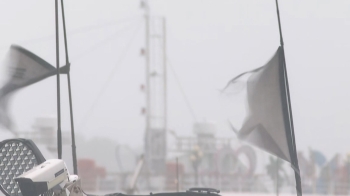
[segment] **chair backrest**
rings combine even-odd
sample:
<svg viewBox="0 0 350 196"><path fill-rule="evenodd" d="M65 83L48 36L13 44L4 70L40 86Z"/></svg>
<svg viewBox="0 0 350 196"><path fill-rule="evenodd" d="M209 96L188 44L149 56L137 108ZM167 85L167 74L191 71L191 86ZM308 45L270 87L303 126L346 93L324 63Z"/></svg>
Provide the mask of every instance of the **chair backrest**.
<svg viewBox="0 0 350 196"><path fill-rule="evenodd" d="M14 180L14 178L20 175L45 161L45 159L40 151L37 147L32 140L15 138L17 139L10 139L0 142L0 190L7 196L21 196L22 194L20 189L18 185Z"/></svg>

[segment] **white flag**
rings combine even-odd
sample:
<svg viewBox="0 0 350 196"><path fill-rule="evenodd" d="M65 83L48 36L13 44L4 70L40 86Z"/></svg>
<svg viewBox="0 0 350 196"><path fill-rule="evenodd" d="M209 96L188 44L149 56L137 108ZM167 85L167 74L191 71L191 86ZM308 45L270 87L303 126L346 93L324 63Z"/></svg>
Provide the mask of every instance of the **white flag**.
<svg viewBox="0 0 350 196"><path fill-rule="evenodd" d="M247 81L247 91L248 113L242 127L239 131L236 131L239 138L272 154L291 163L291 165L295 172L297 196L302 196L301 180L298 163L292 119L288 88L288 84L283 48L280 46L276 52L266 65L251 71L241 74L230 81L224 90L224 93L233 87L239 78L247 73L251 74Z"/></svg>
<svg viewBox="0 0 350 196"><path fill-rule="evenodd" d="M242 127L237 133L239 138L272 154L291 163L294 169L298 168L293 160L295 159L294 137L291 130L290 119L287 102L285 73L283 63L284 63L282 50L280 47L266 65L251 71L240 75L230 81L224 90L224 92L235 84L239 78L245 74L250 73L250 75L247 81L247 90L248 112Z"/></svg>
<svg viewBox="0 0 350 196"><path fill-rule="evenodd" d="M12 129L12 123L10 118L8 114L8 103L10 95L15 91L19 89L37 82L42 80L48 77L56 74L56 68L51 65L47 62L31 52L19 46L12 45L4 61L1 65L5 70L5 74L6 80L3 85L0 89L0 124L10 130ZM67 73L69 67L65 66L60 69L61 73Z"/></svg>

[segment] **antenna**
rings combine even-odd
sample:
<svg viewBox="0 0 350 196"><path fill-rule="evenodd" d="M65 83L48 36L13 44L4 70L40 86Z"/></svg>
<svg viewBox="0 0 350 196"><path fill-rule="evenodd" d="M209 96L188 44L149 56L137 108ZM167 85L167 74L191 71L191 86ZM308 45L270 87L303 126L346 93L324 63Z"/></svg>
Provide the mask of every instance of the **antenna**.
<svg viewBox="0 0 350 196"><path fill-rule="evenodd" d="M56 66L57 74L56 72L57 80L57 124L58 128L57 133L58 158L62 160L62 144L61 121L61 113L60 90L60 76L59 53L59 37L58 14L58 0L55 0L55 16L56 38ZM74 174L77 174L77 167L75 139L74 127L72 101L71 85L70 78L70 66L68 52L67 38L66 31L65 19L64 8L63 0L61 0L61 7L63 23L64 39L66 57L67 75L68 84L69 96L70 112L71 128L72 146L73 166L74 170Z"/></svg>
<svg viewBox="0 0 350 196"><path fill-rule="evenodd" d="M64 5L63 0L61 0L61 6L62 16L63 26L64 38L65 50L67 71L68 90L69 94L69 99L70 113L71 129L72 149L73 166L74 174L78 175L77 164L76 148L75 139L74 124L73 111L72 94L71 90L70 71L70 65L71 65L69 61L68 50L67 40L66 27L65 20Z"/></svg>
<svg viewBox="0 0 350 196"><path fill-rule="evenodd" d="M61 124L61 120L60 101L60 74L59 55L59 36L58 17L58 0L55 0L55 19L56 39L56 66L57 90L57 135L58 155L58 159L62 159L62 141Z"/></svg>

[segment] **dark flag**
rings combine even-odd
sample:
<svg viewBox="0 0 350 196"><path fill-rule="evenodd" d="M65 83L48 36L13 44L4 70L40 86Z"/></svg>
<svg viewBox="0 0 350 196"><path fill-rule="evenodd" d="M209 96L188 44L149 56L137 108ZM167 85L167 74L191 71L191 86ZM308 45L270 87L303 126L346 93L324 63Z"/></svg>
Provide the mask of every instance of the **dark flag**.
<svg viewBox="0 0 350 196"><path fill-rule="evenodd" d="M8 113L8 103L11 96L15 91L19 89L35 83L40 81L46 78L56 74L56 68L47 62L31 52L21 47L16 45L12 45L8 53L2 66L6 69L7 79L4 84L0 89L0 124L6 128L12 131L12 122L10 117ZM60 73L66 73L69 71L67 66L65 66L60 69Z"/></svg>
<svg viewBox="0 0 350 196"><path fill-rule="evenodd" d="M247 94L248 110L246 118L241 129L236 131L239 138L249 143L282 159L291 163L292 167L295 171L296 177L300 179L299 169L296 152L294 133L291 124L291 116L288 104L287 87L285 65L283 49L280 46L273 56L266 65L249 72L246 72L234 78L228 83L223 92L228 93L243 75L250 74L250 75L247 81ZM301 189L298 191L298 195L301 195Z"/></svg>

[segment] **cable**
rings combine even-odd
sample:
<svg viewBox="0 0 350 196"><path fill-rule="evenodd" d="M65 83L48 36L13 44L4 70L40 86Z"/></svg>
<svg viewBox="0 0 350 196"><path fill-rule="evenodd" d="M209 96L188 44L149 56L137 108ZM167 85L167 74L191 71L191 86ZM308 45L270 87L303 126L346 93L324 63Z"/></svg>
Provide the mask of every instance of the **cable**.
<svg viewBox="0 0 350 196"><path fill-rule="evenodd" d="M110 43L110 39L111 40L115 38L120 38L115 35L117 35L122 32L132 29L133 28L125 28L120 30L119 30L114 33L110 36L100 42L97 43L91 47L79 54L75 56L73 56L72 61L76 62L77 61L85 55L95 50L101 46L107 43ZM130 26L127 27L134 27L130 25Z"/></svg>
<svg viewBox="0 0 350 196"><path fill-rule="evenodd" d="M67 32L68 35L71 36L77 34L91 31L106 27L123 24L124 23L129 22L133 22L133 21L141 18L137 17L131 17L133 18L129 18L117 21L113 21L102 24L95 25L91 25L75 29ZM35 43L48 41L53 39L55 35L51 35L53 34L49 35L48 35L41 37L27 40L19 41L19 43L24 44L33 44Z"/></svg>
<svg viewBox="0 0 350 196"><path fill-rule="evenodd" d="M192 107L191 106L191 105L188 98L187 97L185 92L181 85L180 80L179 80L174 68L173 68L172 64L169 59L170 58L166 57L167 62L168 62L167 64L169 65L170 69L172 72L174 76L181 93L182 93L184 99L187 107L192 116L194 120L194 121L198 122L197 121L196 115Z"/></svg>
<svg viewBox="0 0 350 196"><path fill-rule="evenodd" d="M104 93L107 88L109 83L110 83L114 76L116 72L122 63L125 58L128 51L140 28L140 25L138 29L137 27L130 40L126 46L126 47L123 54L120 57L112 71L110 73L108 77L94 101L92 105L84 117L80 124L80 129L82 129L92 113L92 112L98 103L100 99Z"/></svg>

